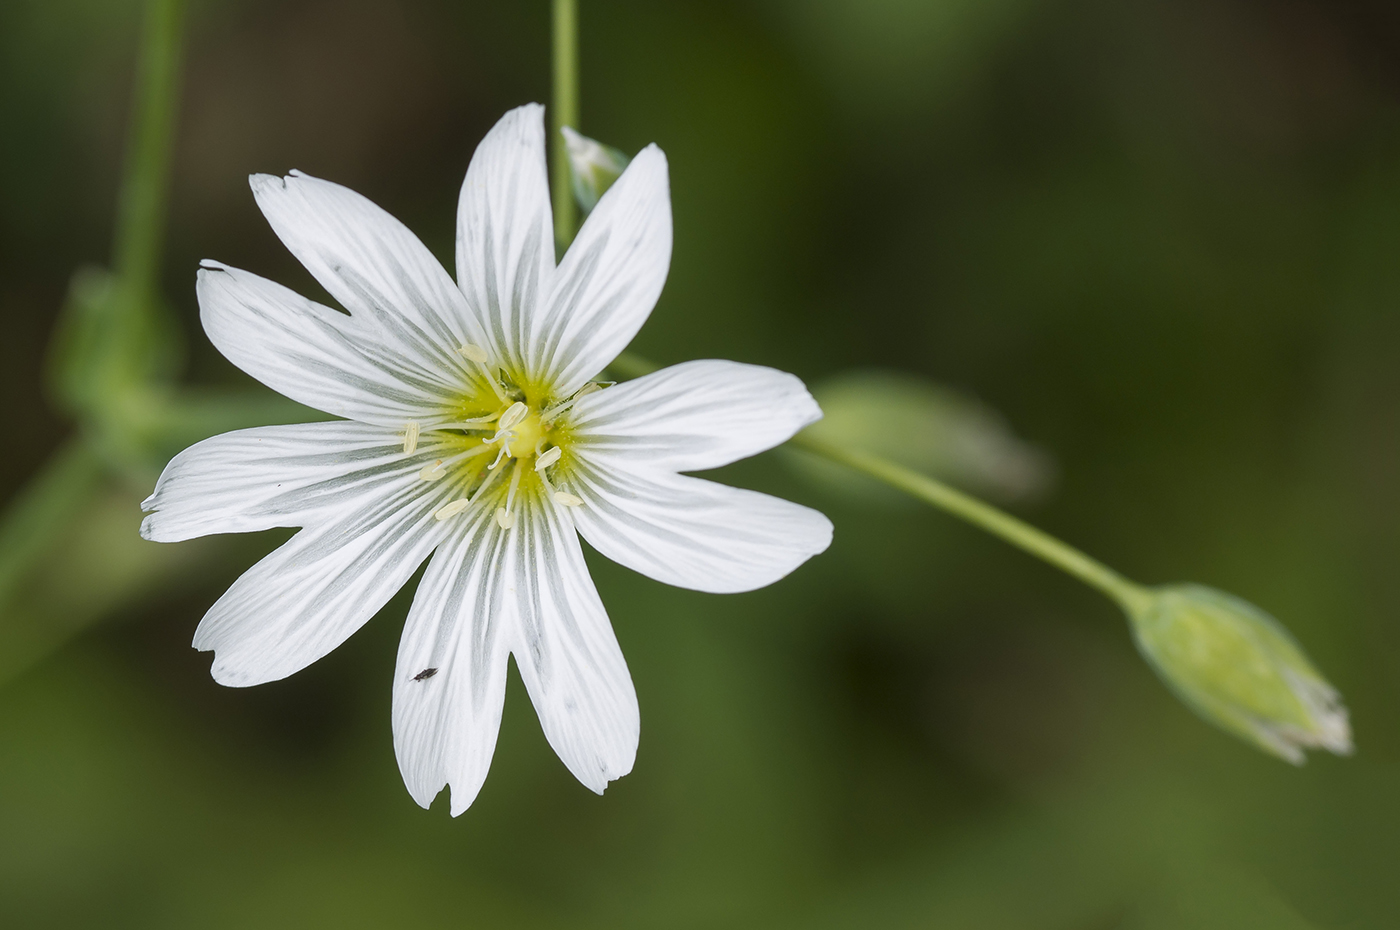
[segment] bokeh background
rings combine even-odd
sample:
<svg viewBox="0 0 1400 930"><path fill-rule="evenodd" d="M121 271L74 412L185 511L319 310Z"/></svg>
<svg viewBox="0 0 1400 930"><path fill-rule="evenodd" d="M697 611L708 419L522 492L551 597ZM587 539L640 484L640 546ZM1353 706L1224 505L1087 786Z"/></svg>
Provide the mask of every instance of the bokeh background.
<svg viewBox="0 0 1400 930"><path fill-rule="evenodd" d="M0 630L0 924L9 927L513 927L1384 928L1400 924L1400 18L1384 0L776 0L749 3L582 0L583 130L629 152L655 140L671 161L677 248L667 289L635 348L662 363L712 355L778 366L812 381L871 365L914 373L981 397L1058 463L1055 486L1017 511L1142 581L1196 580L1238 593L1282 618L1349 700L1359 752L1292 768L1210 728L1172 698L1135 654L1121 615L1093 592L938 512L824 491L772 452L720 477L822 507L838 528L832 549L769 590L724 598L674 590L589 556L637 685L644 728L635 770L599 799L577 784L550 751L514 672L494 766L477 803L461 819L417 808L402 788L389 737L390 680L406 594L332 655L289 680L244 691L216 686L189 641L200 615L282 533L160 548L136 538L142 476L115 483L91 517L105 532L73 536ZM163 290L184 331L187 381L256 389L202 338L192 286L198 260L213 257L317 293L255 210L245 176L298 168L362 191L409 224L450 265L456 192L476 141L507 108L549 95L549 4L402 0L201 0L191 8ZM71 430L44 393L45 348L75 269L108 262L141 13L137 0L6 0L0 7L0 365L3 494L14 497Z"/></svg>

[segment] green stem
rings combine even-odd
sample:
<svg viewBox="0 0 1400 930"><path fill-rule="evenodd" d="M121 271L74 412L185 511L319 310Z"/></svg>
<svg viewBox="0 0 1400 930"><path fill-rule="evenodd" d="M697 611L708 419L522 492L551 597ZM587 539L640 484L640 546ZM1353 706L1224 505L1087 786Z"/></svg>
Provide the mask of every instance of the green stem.
<svg viewBox="0 0 1400 930"><path fill-rule="evenodd" d="M561 130L565 125L577 129L579 125L578 22L577 0L553 0L553 104L551 108L551 149L553 153L552 193L556 246L561 255L575 236L577 222L577 208L574 198L567 150Z"/></svg>
<svg viewBox="0 0 1400 930"><path fill-rule="evenodd" d="M822 456L856 470L962 519L1034 555L1104 593L1130 613L1144 604L1149 595L1145 589L1080 551L1004 512L933 478L868 453L827 443L805 434L799 434L789 441L791 445Z"/></svg>
<svg viewBox="0 0 1400 930"><path fill-rule="evenodd" d="M175 120L175 107L181 51L180 41L184 10L184 0L150 0L146 9L131 132L128 145L114 244L114 268L133 298L126 305L132 307L147 306L153 296L164 231L164 217Z"/></svg>

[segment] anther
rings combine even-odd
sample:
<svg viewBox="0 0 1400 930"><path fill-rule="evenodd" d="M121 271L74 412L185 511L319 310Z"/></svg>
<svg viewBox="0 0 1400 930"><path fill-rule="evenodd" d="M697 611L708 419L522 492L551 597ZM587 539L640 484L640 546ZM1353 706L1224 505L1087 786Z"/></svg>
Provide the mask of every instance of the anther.
<svg viewBox="0 0 1400 930"><path fill-rule="evenodd" d="M426 481L434 481L446 476L446 469L444 466L444 460L438 459L433 462L423 467L419 472L420 479Z"/></svg>
<svg viewBox="0 0 1400 930"><path fill-rule="evenodd" d="M434 515L438 521L443 521L461 512L468 506L469 502L467 499L457 499L446 504L437 510Z"/></svg>
<svg viewBox="0 0 1400 930"><path fill-rule="evenodd" d="M464 344L458 350L463 356L472 361L478 363L485 363L488 358L487 354L484 349L473 344Z"/></svg>
<svg viewBox="0 0 1400 930"><path fill-rule="evenodd" d="M403 449L404 453L409 455L413 454L416 450L420 433L420 425L418 421L415 420L407 422L404 436Z"/></svg>
<svg viewBox="0 0 1400 930"><path fill-rule="evenodd" d="M516 401L502 414L498 423L498 430L507 430L523 421L528 414L529 408L524 402Z"/></svg>
<svg viewBox="0 0 1400 930"><path fill-rule="evenodd" d="M553 495L555 502L564 506L573 507L581 506L584 502L582 499L569 493L556 491Z"/></svg>
<svg viewBox="0 0 1400 930"><path fill-rule="evenodd" d="M498 507L495 512L495 519L497 523L502 529L509 530L516 524L515 516L503 507Z"/></svg>
<svg viewBox="0 0 1400 930"><path fill-rule="evenodd" d="M540 471L558 462L562 455L562 449L558 446L554 446L537 457L535 464L535 470Z"/></svg>

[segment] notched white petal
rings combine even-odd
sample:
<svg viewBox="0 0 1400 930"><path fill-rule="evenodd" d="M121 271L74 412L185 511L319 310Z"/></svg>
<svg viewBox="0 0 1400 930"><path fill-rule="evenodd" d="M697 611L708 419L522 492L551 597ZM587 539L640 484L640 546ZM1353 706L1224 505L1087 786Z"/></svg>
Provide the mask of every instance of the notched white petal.
<svg viewBox="0 0 1400 930"><path fill-rule="evenodd" d="M596 458L605 456L619 467L686 471L714 468L776 446L821 417L821 410L798 377L772 368L721 360L698 360L675 365L579 399L569 418L578 447Z"/></svg>
<svg viewBox="0 0 1400 930"><path fill-rule="evenodd" d="M311 301L267 279L215 262L205 261L198 274L197 291L202 324L211 341L231 362L274 390L307 405L343 417L402 429L405 421L427 417L451 401L461 382L450 369L423 359L422 353L405 348L373 322L356 319Z"/></svg>
<svg viewBox="0 0 1400 930"><path fill-rule="evenodd" d="M482 321L486 341L476 341L490 349L494 359L519 373L537 374L538 366L531 360L537 344L536 317L554 271L553 224L546 170L543 107L533 103L510 111L485 136L472 157L459 198L457 241L457 281L470 306Z"/></svg>
<svg viewBox="0 0 1400 930"><path fill-rule="evenodd" d="M405 461L395 435L388 429L350 422L329 422L253 428L218 435L185 449L166 466L152 495L143 503L142 537L159 542L174 542L211 534L251 532L277 527L293 527L334 518L339 513L372 507L379 498L391 494L406 472L415 469L418 463Z"/></svg>
<svg viewBox="0 0 1400 930"><path fill-rule="evenodd" d="M445 270L421 241L398 220L361 195L342 186L294 171L288 176L253 175L249 180L257 203L279 237L336 300L354 316L372 320L376 329L402 352L450 370L454 363L453 351L459 344L480 342L481 327Z"/></svg>
<svg viewBox="0 0 1400 930"><path fill-rule="evenodd" d="M603 468L585 460L576 468L571 488L584 502L572 512L575 525L592 546L609 558L663 583L714 593L732 593L751 590L773 583L828 547L833 533L829 519L815 510L771 496L687 476L664 473L630 472Z"/></svg>
<svg viewBox="0 0 1400 930"><path fill-rule="evenodd" d="M417 591L400 643L393 687L393 727L395 751L406 786L417 804L427 809L442 788L451 785L450 813L457 817L473 803L487 775L494 750L503 707L507 664L514 621L502 570L506 555L505 537L480 510L471 521L461 524L432 558Z"/></svg>
<svg viewBox="0 0 1400 930"><path fill-rule="evenodd" d="M649 316L663 288L669 268L672 244L672 224L667 162L661 150L652 144L639 153L587 218L559 266L536 329L538 363L563 397L579 389L623 350Z"/></svg>
<svg viewBox="0 0 1400 930"><path fill-rule="evenodd" d="M534 497L521 500L519 522L509 536L512 546L511 587L516 599L519 627L513 653L549 743L579 781L600 795L611 781L631 772L639 739L639 711L631 677L603 605L588 572L577 536L566 512Z"/></svg>
<svg viewBox="0 0 1400 930"><path fill-rule="evenodd" d="M430 515L441 498L440 492L421 493L423 488L441 488L421 483L410 464L399 475L356 508L347 507L338 518L307 527L240 577L206 614L195 633L194 648L216 652L210 674L223 685L243 687L280 679L295 673L330 652L373 616L413 574L444 535Z"/></svg>

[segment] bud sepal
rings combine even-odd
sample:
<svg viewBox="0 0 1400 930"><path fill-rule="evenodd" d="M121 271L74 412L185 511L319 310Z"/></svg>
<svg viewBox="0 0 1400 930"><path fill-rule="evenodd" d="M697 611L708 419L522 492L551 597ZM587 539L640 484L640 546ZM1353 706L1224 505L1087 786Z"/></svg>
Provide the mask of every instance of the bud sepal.
<svg viewBox="0 0 1400 930"><path fill-rule="evenodd" d="M1203 718L1294 764L1303 764L1305 749L1325 749L1341 756L1353 750L1348 714L1337 691L1323 678L1291 635L1273 617L1248 602L1221 591L1192 583L1149 588L1127 608L1137 647L1167 685Z"/></svg>

